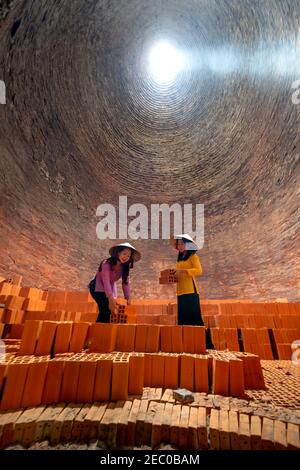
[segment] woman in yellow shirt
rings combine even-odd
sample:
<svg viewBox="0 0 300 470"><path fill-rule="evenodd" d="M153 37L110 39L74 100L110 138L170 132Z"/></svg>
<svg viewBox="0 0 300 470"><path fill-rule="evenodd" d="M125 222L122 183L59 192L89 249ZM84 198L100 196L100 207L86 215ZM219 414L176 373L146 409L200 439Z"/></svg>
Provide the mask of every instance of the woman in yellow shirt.
<svg viewBox="0 0 300 470"><path fill-rule="evenodd" d="M178 325L196 325L205 326L201 315L199 292L197 285L195 281L195 276L200 276L202 273L202 269L199 258L196 253L198 247L191 237L187 234L176 235L172 242L172 243L178 252L178 256L176 266L176 275L178 279L177 288L178 310Z"/></svg>

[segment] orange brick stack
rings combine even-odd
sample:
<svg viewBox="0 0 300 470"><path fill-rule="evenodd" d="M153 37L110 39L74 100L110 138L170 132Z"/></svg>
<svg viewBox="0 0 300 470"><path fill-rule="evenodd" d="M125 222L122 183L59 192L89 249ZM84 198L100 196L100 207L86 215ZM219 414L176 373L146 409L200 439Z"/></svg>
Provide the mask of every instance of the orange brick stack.
<svg viewBox="0 0 300 470"><path fill-rule="evenodd" d="M171 388L183 387L198 392L212 392L217 394L239 396L243 396L246 388L251 389L265 388L259 358L255 355L244 353L226 353L212 351L207 355L168 353L155 352L149 353L130 353L126 352L100 353L59 353L52 359L48 356L10 356L0 367L0 377L3 387L2 399L0 403L0 409L9 409L61 402L86 403L109 400L127 400L130 393L141 394L144 387Z"/></svg>

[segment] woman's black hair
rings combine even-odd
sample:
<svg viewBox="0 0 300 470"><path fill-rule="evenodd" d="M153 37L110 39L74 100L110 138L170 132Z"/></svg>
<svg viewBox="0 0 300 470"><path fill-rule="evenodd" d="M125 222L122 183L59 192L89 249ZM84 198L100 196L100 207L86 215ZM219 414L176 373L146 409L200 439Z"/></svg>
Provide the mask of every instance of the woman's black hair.
<svg viewBox="0 0 300 470"><path fill-rule="evenodd" d="M179 252L178 250L178 254L177 261L185 261L189 259L195 252L195 250L187 250L184 252ZM190 241L186 239L183 238L182 241L185 243L190 243ZM178 239L176 242L176 248L178 248Z"/></svg>
<svg viewBox="0 0 300 470"><path fill-rule="evenodd" d="M127 248L125 247L119 246L113 248L111 255L109 258L102 260L99 267L98 271L101 271L102 269L103 262L106 261L111 265L111 267L116 265L119 258L119 253L125 249ZM128 284L129 269L133 268L134 263L133 256L133 252L134 251L129 248L131 252L131 255L127 263L122 263L122 279L125 284Z"/></svg>

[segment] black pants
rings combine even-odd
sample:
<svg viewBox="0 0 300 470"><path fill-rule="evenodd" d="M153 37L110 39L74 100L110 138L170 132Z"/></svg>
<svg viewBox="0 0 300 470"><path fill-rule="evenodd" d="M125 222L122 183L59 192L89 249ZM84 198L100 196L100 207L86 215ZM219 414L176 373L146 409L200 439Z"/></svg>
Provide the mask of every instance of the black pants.
<svg viewBox="0 0 300 470"><path fill-rule="evenodd" d="M186 325L205 326L202 317L201 312L199 295L195 292L191 294L184 294L177 297L178 301L178 325ZM206 349L213 349L214 347L212 342L210 329L206 327Z"/></svg>
<svg viewBox="0 0 300 470"><path fill-rule="evenodd" d="M178 325L192 325L205 326L201 315L201 311L199 297L198 293L194 293L190 294L185 294L177 296L178 302Z"/></svg>
<svg viewBox="0 0 300 470"><path fill-rule="evenodd" d="M99 312L96 322L108 323L110 322L110 318L109 301L104 292L93 292L93 297L97 304L98 304Z"/></svg>

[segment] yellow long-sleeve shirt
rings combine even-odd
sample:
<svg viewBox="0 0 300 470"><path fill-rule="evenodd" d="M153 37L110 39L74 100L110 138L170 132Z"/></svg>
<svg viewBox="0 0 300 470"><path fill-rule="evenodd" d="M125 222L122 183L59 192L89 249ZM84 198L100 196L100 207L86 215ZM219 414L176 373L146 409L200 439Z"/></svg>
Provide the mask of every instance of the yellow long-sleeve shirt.
<svg viewBox="0 0 300 470"><path fill-rule="evenodd" d="M177 295L190 294L196 292L194 291L193 280L194 280L196 291L199 295L199 290L194 278L196 276L200 276L202 273L202 269L201 264L199 258L196 253L192 255L186 260L176 262L176 269L185 269L188 271L185 273L180 275L177 285Z"/></svg>

